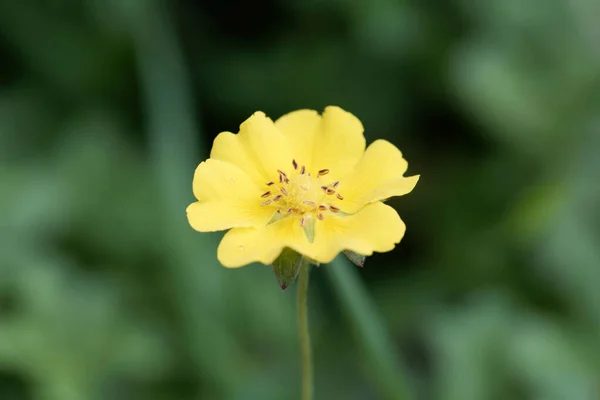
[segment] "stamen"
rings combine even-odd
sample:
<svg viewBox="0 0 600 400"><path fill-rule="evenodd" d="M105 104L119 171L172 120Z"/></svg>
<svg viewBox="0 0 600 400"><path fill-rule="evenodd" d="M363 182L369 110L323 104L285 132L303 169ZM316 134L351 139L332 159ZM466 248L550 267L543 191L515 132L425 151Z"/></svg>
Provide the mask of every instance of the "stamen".
<svg viewBox="0 0 600 400"><path fill-rule="evenodd" d="M302 218L301 219L301 226L304 227L305 223L306 222L304 217Z"/></svg>
<svg viewBox="0 0 600 400"><path fill-rule="evenodd" d="M327 210L327 206L323 205L319 205L318 208L321 211L325 211Z"/></svg>
<svg viewBox="0 0 600 400"><path fill-rule="evenodd" d="M309 200L305 200L304 202L303 200L303 204L305 204L310 206L314 206L316 205L315 202Z"/></svg>
<svg viewBox="0 0 600 400"><path fill-rule="evenodd" d="M327 188L326 190L326 194L329 195L331 195L335 193L335 190L330 188Z"/></svg>
<svg viewBox="0 0 600 400"><path fill-rule="evenodd" d="M264 206L271 204L272 200L270 199L268 200L267 200L263 202L259 205Z"/></svg>
<svg viewBox="0 0 600 400"><path fill-rule="evenodd" d="M330 172L329 171L328 169L324 169L320 170L317 174L317 176L321 176L326 175Z"/></svg>
<svg viewBox="0 0 600 400"><path fill-rule="evenodd" d="M324 215L320 213L318 215L317 213L317 218L322 221L324 220Z"/></svg>
<svg viewBox="0 0 600 400"><path fill-rule="evenodd" d="M334 206L329 206L330 211L336 213L340 211L340 209Z"/></svg>
<svg viewBox="0 0 600 400"><path fill-rule="evenodd" d="M271 200L275 202L280 200L282 197L282 195L277 195Z"/></svg>
<svg viewBox="0 0 600 400"><path fill-rule="evenodd" d="M281 187L280 190L283 195L288 196L288 193L285 188Z"/></svg>
<svg viewBox="0 0 600 400"><path fill-rule="evenodd" d="M328 187L326 186L321 186L321 189L326 192L328 191Z"/></svg>
<svg viewBox="0 0 600 400"><path fill-rule="evenodd" d="M295 170L298 168L298 165L296 161L295 160L294 158L292 161L292 164Z"/></svg>
<svg viewBox="0 0 600 400"><path fill-rule="evenodd" d="M277 171L279 172L279 177L280 183L283 183L285 180L285 183L289 183L289 180L286 174L282 171L278 169Z"/></svg>
<svg viewBox="0 0 600 400"><path fill-rule="evenodd" d="M260 196L263 198L269 197L271 195L271 191L268 191L264 193Z"/></svg>
<svg viewBox="0 0 600 400"><path fill-rule="evenodd" d="M333 188L335 188L339 185L340 181L335 181L332 185Z"/></svg>
<svg viewBox="0 0 600 400"><path fill-rule="evenodd" d="M265 184L268 186L270 186L274 184L274 182L273 181L269 181Z"/></svg>
<svg viewBox="0 0 600 400"><path fill-rule="evenodd" d="M303 174L306 172L306 169L304 165L301 167L300 173Z"/></svg>
<svg viewBox="0 0 600 400"><path fill-rule="evenodd" d="M288 208L287 211L287 213L292 213L293 209L294 208Z"/></svg>
<svg viewBox="0 0 600 400"><path fill-rule="evenodd" d="M344 198L340 193L336 193L336 197L340 200L343 200Z"/></svg>

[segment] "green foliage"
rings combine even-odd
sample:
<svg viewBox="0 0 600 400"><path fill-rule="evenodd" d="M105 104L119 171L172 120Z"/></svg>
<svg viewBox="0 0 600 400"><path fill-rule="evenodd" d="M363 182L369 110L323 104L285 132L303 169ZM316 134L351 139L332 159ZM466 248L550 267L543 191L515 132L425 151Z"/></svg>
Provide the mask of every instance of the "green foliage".
<svg viewBox="0 0 600 400"><path fill-rule="evenodd" d="M600 57L598 49L600 3L593 0L505 1L405 2L388 0L278 1L252 3L201 1L0 0L0 385L1 400L178 399L294 399L299 389L298 351L293 293L279 289L268 266L226 270L215 261L219 235L195 233L186 223L185 206L192 201L191 182L195 165L208 155L212 140L220 130L235 131L241 121L259 108L274 118L293 109L340 105L362 118L368 142L383 136L400 147L411 165L408 171L422 176L412 195L390 201L407 224L407 236L394 252L369 258L364 269L337 263L312 269L310 306L316 368L316 399L396 399L407 387L429 400L544 399L594 400L600 398L600 160Z"/></svg>

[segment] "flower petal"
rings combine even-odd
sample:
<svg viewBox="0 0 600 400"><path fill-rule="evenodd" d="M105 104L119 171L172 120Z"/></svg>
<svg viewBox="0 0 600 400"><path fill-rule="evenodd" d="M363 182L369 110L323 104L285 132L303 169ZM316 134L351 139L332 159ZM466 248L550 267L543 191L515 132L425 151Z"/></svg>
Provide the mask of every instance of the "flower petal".
<svg viewBox="0 0 600 400"><path fill-rule="evenodd" d="M262 190L252 181L246 173L236 166L221 160L209 159L200 164L196 170L193 182L193 188L194 194L199 201L192 204L187 208L187 215L190 225L196 230L203 232L223 230L233 227L248 226L259 226L267 224L273 214L273 208L260 206Z"/></svg>
<svg viewBox="0 0 600 400"><path fill-rule="evenodd" d="M266 181L275 181L278 177L278 169L285 171L291 169L293 157L287 139L275 126L272 120L262 112L257 112L240 125L240 130L237 135L230 132L222 132L215 138L210 156L212 158L228 162L238 166L250 176L257 184L262 186Z"/></svg>
<svg viewBox="0 0 600 400"><path fill-rule="evenodd" d="M313 160L311 164L311 171L315 173L320 170L328 169L331 174L327 177L332 181L343 177L347 174L357 165L364 153L366 142L363 134L364 130L362 123L354 115L335 106L329 106L325 110L322 116L322 120L319 131L313 146Z"/></svg>
<svg viewBox="0 0 600 400"><path fill-rule="evenodd" d="M345 212L351 214L357 212L366 204L396 196L400 196L411 192L419 179L419 175L408 177L403 176L408 167L407 161L402 157L402 153L392 144L384 140L377 140L368 147L362 159L353 172L344 179L338 187L338 191L343 194L345 200L336 202L336 206Z"/></svg>
<svg viewBox="0 0 600 400"><path fill-rule="evenodd" d="M315 239L313 243L309 243L297 218L286 218L266 226L257 228L235 228L226 233L218 248L217 257L224 266L231 268L240 267L253 262L258 262L269 265L276 259L284 248L288 247L319 263L328 263L343 250L350 250L366 256L371 255L374 251L381 252L391 251L402 238L405 232L405 226L396 211L383 203L377 202L364 207L361 211L351 216L328 215L324 221L316 220L315 225Z"/></svg>
<svg viewBox="0 0 600 400"><path fill-rule="evenodd" d="M404 235L406 227L396 211L391 207L380 202L376 202L366 206L356 214L348 216L334 215L327 215L323 221L316 221L315 232L315 242L309 246L303 246L304 254L312 259L321 263L327 263L333 260L342 250L349 250L362 255L368 256L375 252L386 252L392 250Z"/></svg>
<svg viewBox="0 0 600 400"><path fill-rule="evenodd" d="M254 262L258 262L268 265L273 263L285 247L289 247L297 251L301 252L300 246L304 243L308 243L298 219L294 218L286 218L260 228L235 228L226 233L218 247L217 256L219 260L225 267L232 268L240 267Z"/></svg>
<svg viewBox="0 0 600 400"><path fill-rule="evenodd" d="M316 137L318 136L320 131L322 118L315 110L299 110L286 114L275 121L276 127L285 135L289 142L295 158L299 165L304 165L310 169L312 165L313 155L313 149Z"/></svg>

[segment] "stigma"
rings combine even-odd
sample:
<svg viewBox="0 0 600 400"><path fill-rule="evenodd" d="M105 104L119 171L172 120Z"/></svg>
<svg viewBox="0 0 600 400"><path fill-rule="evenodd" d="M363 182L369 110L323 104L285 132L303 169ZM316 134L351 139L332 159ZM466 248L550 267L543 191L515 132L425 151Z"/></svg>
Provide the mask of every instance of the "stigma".
<svg viewBox="0 0 600 400"><path fill-rule="evenodd" d="M312 222L316 219L323 221L327 215L339 213L340 209L331 203L334 199L343 200L343 196L338 190L341 181L331 181L327 176L331 171L326 168L320 169L313 177L304 164L299 164L294 158L288 168L277 169L277 179L265 182L264 192L260 196L260 205L264 207L273 207L275 212L282 217L293 217L298 219L298 223L304 227L308 221Z"/></svg>

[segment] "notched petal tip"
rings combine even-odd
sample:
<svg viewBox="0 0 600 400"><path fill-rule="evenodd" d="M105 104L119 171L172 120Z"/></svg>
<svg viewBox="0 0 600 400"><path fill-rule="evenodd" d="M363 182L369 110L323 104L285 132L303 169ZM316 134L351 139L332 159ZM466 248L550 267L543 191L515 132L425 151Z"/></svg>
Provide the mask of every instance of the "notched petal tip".
<svg viewBox="0 0 600 400"><path fill-rule="evenodd" d="M412 175L414 176L402 177L402 179L404 182L404 191L403 195L412 192L420 179L420 175Z"/></svg>

